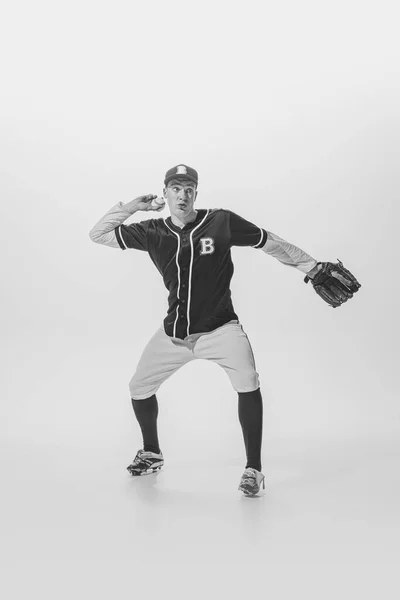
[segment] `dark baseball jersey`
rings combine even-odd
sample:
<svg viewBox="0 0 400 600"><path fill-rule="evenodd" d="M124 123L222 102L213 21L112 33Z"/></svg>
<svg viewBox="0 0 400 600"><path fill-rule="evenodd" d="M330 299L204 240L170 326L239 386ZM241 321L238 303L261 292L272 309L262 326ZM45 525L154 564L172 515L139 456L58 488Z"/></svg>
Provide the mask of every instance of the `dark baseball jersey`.
<svg viewBox="0 0 400 600"><path fill-rule="evenodd" d="M231 298L230 284L234 269L231 257L231 246L248 246L261 249L267 241L267 232L229 210L221 209L198 209L196 219L181 229L172 223L171 217L164 219L152 219L128 225L120 225L114 231L121 249L131 248L148 252L151 259L163 277L164 283L169 292L167 316L164 320L164 328L167 335L183 339L190 334L212 331L231 320L238 318L234 310Z"/></svg>

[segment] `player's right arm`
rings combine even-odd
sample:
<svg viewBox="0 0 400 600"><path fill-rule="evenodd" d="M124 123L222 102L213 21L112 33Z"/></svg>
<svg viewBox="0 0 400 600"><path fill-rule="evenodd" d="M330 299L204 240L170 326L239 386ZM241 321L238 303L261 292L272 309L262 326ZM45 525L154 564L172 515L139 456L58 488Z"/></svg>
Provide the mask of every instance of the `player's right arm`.
<svg viewBox="0 0 400 600"><path fill-rule="evenodd" d="M159 211L163 206L157 208L151 203L157 196L153 194L140 196L125 204L119 202L114 206L94 225L89 234L90 238L93 242L115 248L135 248L147 251L145 226L139 223L128 226L122 225L126 220L138 211Z"/></svg>

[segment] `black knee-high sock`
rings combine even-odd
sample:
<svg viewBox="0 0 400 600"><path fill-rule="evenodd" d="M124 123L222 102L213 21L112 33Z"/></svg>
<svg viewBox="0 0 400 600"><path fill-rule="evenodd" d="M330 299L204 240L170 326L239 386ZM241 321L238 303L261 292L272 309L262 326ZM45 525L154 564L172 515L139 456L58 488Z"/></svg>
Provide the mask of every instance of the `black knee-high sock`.
<svg viewBox="0 0 400 600"><path fill-rule="evenodd" d="M158 402L155 394L150 397L142 400L131 399L134 412L141 429L143 437L143 447L145 451L148 451L158 453L160 452L157 430Z"/></svg>
<svg viewBox="0 0 400 600"><path fill-rule="evenodd" d="M263 415L263 406L261 393L259 388L253 392L238 393L238 411L240 423L242 428L244 441L246 450L247 460L246 468L251 467L261 472L261 451L262 437Z"/></svg>

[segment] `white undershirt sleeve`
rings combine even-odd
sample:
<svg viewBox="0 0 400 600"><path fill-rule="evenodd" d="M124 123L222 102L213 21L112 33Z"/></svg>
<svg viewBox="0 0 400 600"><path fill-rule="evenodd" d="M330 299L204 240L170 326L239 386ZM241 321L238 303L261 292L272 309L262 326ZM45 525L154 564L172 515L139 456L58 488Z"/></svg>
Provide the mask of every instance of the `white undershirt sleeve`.
<svg viewBox="0 0 400 600"><path fill-rule="evenodd" d="M126 210L122 202L120 202L114 206L97 222L89 233L90 239L96 243L102 244L114 248L120 248L120 245L117 240L115 232L115 229L127 220L133 214Z"/></svg>
<svg viewBox="0 0 400 600"><path fill-rule="evenodd" d="M298 269L304 273L307 273L316 266L317 262L314 258L299 248L283 239L277 235L267 230L267 241L262 248L264 252L272 256L284 264Z"/></svg>

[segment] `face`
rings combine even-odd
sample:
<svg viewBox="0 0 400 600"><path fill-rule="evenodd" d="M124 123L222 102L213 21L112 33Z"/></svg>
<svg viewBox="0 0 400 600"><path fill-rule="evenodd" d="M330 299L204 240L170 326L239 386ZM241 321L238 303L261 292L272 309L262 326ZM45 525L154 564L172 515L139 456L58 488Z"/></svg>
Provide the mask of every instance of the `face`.
<svg viewBox="0 0 400 600"><path fill-rule="evenodd" d="M188 180L176 180L172 179L168 184L166 188L164 188L164 197L169 207L171 213L180 218L190 214L193 210L193 206L197 195L196 184Z"/></svg>

